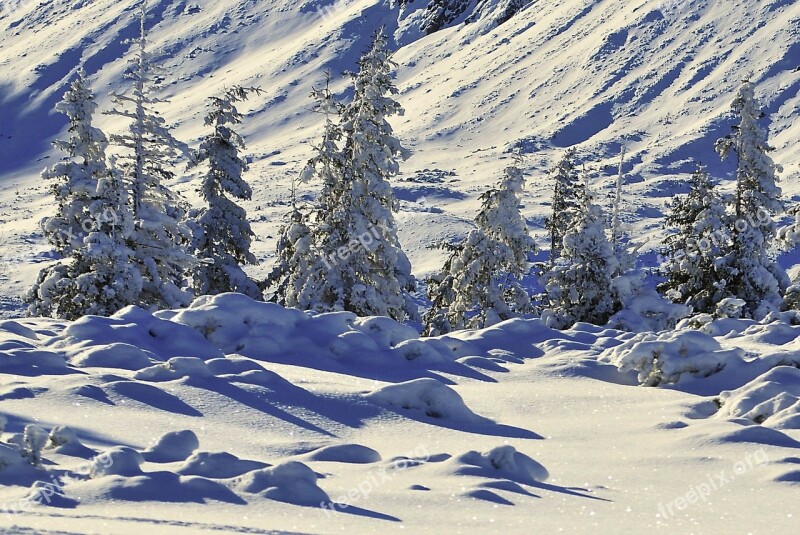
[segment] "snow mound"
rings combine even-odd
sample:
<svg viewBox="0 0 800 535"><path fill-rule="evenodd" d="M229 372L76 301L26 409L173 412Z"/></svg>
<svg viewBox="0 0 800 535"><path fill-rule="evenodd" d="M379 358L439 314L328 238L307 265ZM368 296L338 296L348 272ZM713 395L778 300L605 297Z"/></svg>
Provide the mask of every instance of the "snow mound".
<svg viewBox="0 0 800 535"><path fill-rule="evenodd" d="M0 443L0 472L9 468L19 467L25 464L25 461L21 454L20 450L9 445Z"/></svg>
<svg viewBox="0 0 800 535"><path fill-rule="evenodd" d="M222 483L204 478L193 476L184 477L171 472L163 471L136 475L130 477L112 476L75 485L71 490L72 493L92 499L99 497L111 501L120 500L134 502L150 501L164 503L205 503L210 500L241 505L247 503Z"/></svg>
<svg viewBox="0 0 800 535"><path fill-rule="evenodd" d="M174 357L163 363L139 370L134 376L135 379L156 382L160 382L169 381L185 377L209 377L213 376L206 363L201 359L193 357Z"/></svg>
<svg viewBox="0 0 800 535"><path fill-rule="evenodd" d="M341 444L322 447L309 453L304 456L305 459L311 461L321 461L336 462L358 464L367 464L381 461L382 457L378 451L359 444Z"/></svg>
<svg viewBox="0 0 800 535"><path fill-rule="evenodd" d="M369 400L407 410L422 411L427 417L446 419L456 421L478 423L486 423L490 420L477 415L468 408L459 394L453 389L437 380L430 378L422 378L402 383L389 385L376 390L366 396Z"/></svg>
<svg viewBox="0 0 800 535"><path fill-rule="evenodd" d="M70 324L61 336L55 337L48 342L48 346L64 351L69 359L85 354L88 349L96 347L100 350L114 344L125 344L136 347L146 352L145 355L151 358L155 355L157 360L165 361L173 357L190 356L206 359L224 356L221 352L210 344L197 331L184 325L156 317L152 314L135 306L128 306L110 317L87 316ZM148 366L152 363L148 360L146 364L141 357L136 357L142 364ZM100 353L113 362L115 359L107 353ZM125 349L114 346L117 350L124 351Z"/></svg>
<svg viewBox="0 0 800 535"><path fill-rule="evenodd" d="M23 347L11 349L7 348L8 344L4 343L5 348L0 348L0 372L7 373L14 373L28 375L41 375L54 372L59 374L68 367L65 359L62 355L48 351L32 348L27 348Z"/></svg>
<svg viewBox="0 0 800 535"><path fill-rule="evenodd" d="M788 366L781 366L772 369L743 386L735 390L722 392L719 397L721 408L718 414L725 417L744 418L774 429L800 429L800 369Z"/></svg>
<svg viewBox="0 0 800 535"><path fill-rule="evenodd" d="M73 354L68 360L72 365L81 368L91 367L114 368L133 370L138 370L152 365L154 361L162 360L153 353L132 345L124 343L113 343L105 345L92 346Z"/></svg>
<svg viewBox="0 0 800 535"><path fill-rule="evenodd" d="M141 453L145 461L157 463L167 463L179 461L185 461L199 446L199 439L193 431L188 430L165 433L153 446Z"/></svg>
<svg viewBox="0 0 800 535"><path fill-rule="evenodd" d="M161 317L193 328L226 354L236 354L259 360L282 362L290 362L310 357L330 359L351 364L392 366L407 365L410 360L420 366L452 361L431 348L419 348L418 332L412 328L388 318L376 317L359 318L350 312L336 312L315 315L293 309L287 309L275 304L256 301L244 295L231 293L197 298L187 309L156 313ZM409 341L414 347L400 346Z"/></svg>
<svg viewBox="0 0 800 535"><path fill-rule="evenodd" d="M245 492L253 494L259 494L269 499L298 505L313 506L318 506L330 501L329 497L317 484L317 474L303 463L291 461L271 467L253 471L244 475L235 483L236 487Z"/></svg>
<svg viewBox="0 0 800 535"><path fill-rule="evenodd" d="M145 462L140 452L125 446L117 446L104 451L92 460L89 474L92 479L108 476L119 476L130 477L142 474L141 465Z"/></svg>
<svg viewBox="0 0 800 535"><path fill-rule="evenodd" d="M742 363L744 352L740 349L723 349L718 341L707 334L696 331L680 331L657 334L651 333L643 333L616 347L604 351L599 358L602 362L609 362L617 366L622 373L634 371L638 373L638 380L642 385L651 386L676 383L686 374L696 377L707 377L721 371L730 362Z"/></svg>
<svg viewBox="0 0 800 535"><path fill-rule="evenodd" d="M545 467L525 454L518 452L513 446L504 445L483 453L476 451L470 451L452 459L447 462L457 465L453 472L457 475L467 475L472 476L504 479L524 484L533 485L546 481L549 477L549 473Z"/></svg>
<svg viewBox="0 0 800 535"><path fill-rule="evenodd" d="M257 461L247 460L243 460L227 452L196 452L190 456L180 468L176 472L181 475L191 475L219 479L226 479L236 477L252 471L267 467L267 464Z"/></svg>
<svg viewBox="0 0 800 535"><path fill-rule="evenodd" d="M28 501L42 505L61 508L76 508L79 502L71 498L66 497L64 490L61 486L42 481L35 481L31 487L30 492L27 497Z"/></svg>
<svg viewBox="0 0 800 535"><path fill-rule="evenodd" d="M49 441L46 448L55 453L71 456L85 458L89 458L94 455L95 451L87 447L79 440L75 431L71 428L60 426L52 428L49 434Z"/></svg>

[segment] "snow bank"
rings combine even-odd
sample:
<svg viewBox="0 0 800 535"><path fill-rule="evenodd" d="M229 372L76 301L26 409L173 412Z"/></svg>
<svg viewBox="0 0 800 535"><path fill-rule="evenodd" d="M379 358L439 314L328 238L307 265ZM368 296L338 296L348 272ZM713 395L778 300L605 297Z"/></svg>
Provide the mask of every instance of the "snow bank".
<svg viewBox="0 0 800 535"><path fill-rule="evenodd" d="M517 451L513 446L505 445L493 449L487 452L470 451L448 461L452 465L456 465L453 471L458 475L464 475L493 478L500 478L525 484L532 485L543 482L549 478L549 473L545 467L528 456Z"/></svg>
<svg viewBox="0 0 800 535"><path fill-rule="evenodd" d="M800 369L788 366L781 366L772 369L743 386L735 390L722 392L719 397L721 408L718 415L724 417L745 418L757 424L762 424L773 429L800 429Z"/></svg>
<svg viewBox="0 0 800 535"><path fill-rule="evenodd" d="M226 354L236 354L260 360L283 362L312 358L326 358L350 364L390 366L404 366L411 362L415 365L422 366L451 362L452 358L433 347L427 347L420 341L416 330L388 318L378 317L360 318L349 312L338 312L315 315L293 309L287 309L273 303L258 302L239 293L199 297L188 309L156 313L161 317L193 328Z"/></svg>
<svg viewBox="0 0 800 535"><path fill-rule="evenodd" d="M127 367L134 370L136 366L150 366L152 357L163 362L173 357L188 356L206 359L224 356L219 349L215 348L195 330L184 325L156 317L152 314L135 306L128 306L110 317L88 316L74 322L67 327L62 335L54 338L48 342L47 346L64 352L69 359L85 363L87 359L93 363L103 367L118 367L124 356L131 356L136 361ZM141 354L125 346L114 344L124 344L138 348L146 353ZM148 357L147 363L141 356Z"/></svg>
<svg viewBox="0 0 800 535"><path fill-rule="evenodd" d="M461 397L455 390L432 378L422 378L402 383L389 385L376 390L366 396L370 400L401 409L419 411L429 417L447 419L456 421L478 423L485 423L491 421L477 415L468 408Z"/></svg>
<svg viewBox="0 0 800 535"><path fill-rule="evenodd" d="M743 363L744 352L740 349L723 349L718 341L707 334L696 331L679 331L659 334L645 333L637 336L617 347L606 350L600 355L599 360L612 363L623 373L634 371L638 372L638 380L642 385L654 386L679 382L683 375L687 374L697 377L706 377L721 371L729 362Z"/></svg>
<svg viewBox="0 0 800 535"><path fill-rule="evenodd" d="M292 461L271 467L253 471L242 476L234 483L235 487L247 493L258 494L270 499L299 505L314 506L329 502L330 498L317 484L317 474L303 463Z"/></svg>
<svg viewBox="0 0 800 535"><path fill-rule="evenodd" d="M132 370L137 370L149 366L155 362L161 360L156 354L127 343L112 343L112 344L92 346L75 352L70 352L71 356L69 360L70 364L79 368L92 367L117 368Z"/></svg>

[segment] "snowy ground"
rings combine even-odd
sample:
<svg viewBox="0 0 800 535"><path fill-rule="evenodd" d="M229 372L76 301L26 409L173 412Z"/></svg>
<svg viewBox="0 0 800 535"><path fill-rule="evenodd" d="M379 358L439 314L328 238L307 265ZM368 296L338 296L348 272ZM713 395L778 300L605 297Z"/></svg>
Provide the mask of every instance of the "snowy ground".
<svg viewBox="0 0 800 535"><path fill-rule="evenodd" d="M729 104L736 86L751 72L767 110L775 161L785 167L782 185L789 200L799 195L796 150L800 135L797 122L800 84L798 42L800 3L784 0L675 1L537 0L500 27L492 27L492 12L502 0L489 0L476 23L449 27L425 37L415 30L427 2L415 1L401 11L392 0L218 1L151 0L151 41L167 73L163 96L173 101L161 109L180 139L196 147L207 97L235 83L259 86L265 91L241 109L249 113L243 130L253 161L249 178L255 199L246 205L257 237L253 250L262 263L252 273L265 276L273 262L276 233L287 210L289 184L312 154L310 144L321 137L322 118L310 112L309 93L330 69L337 94L350 97L344 71L354 69L373 32L383 23L395 38L399 99L407 114L393 121L398 135L413 153L393 185L401 201L400 238L418 277L439 269L444 257L427 246L463 237L478 209L478 196L499 179L514 147L525 153L528 182L524 210L534 236L544 245L543 219L548 209L551 185L545 173L571 144L576 146L601 194L611 194L622 143L628 150L623 218L644 254L658 247L665 202L674 194L687 192L685 179L699 160L730 187L731 164L722 165L713 150L714 140L730 132ZM52 110L83 61L103 111L110 107L108 92L120 89L129 48L123 41L138 31L133 1L21 1L0 12L0 160L0 311L6 317L20 314L19 296L30 287L43 263L53 261L37 223L53 210L50 196L38 173L58 156L48 142L62 134L66 122ZM174 187L196 203L195 174L181 171ZM109 134L125 128L116 117L100 116L99 125ZM301 195L310 199L319 188L312 184ZM641 257L644 265L655 265L655 253Z"/></svg>
<svg viewBox="0 0 800 535"><path fill-rule="evenodd" d="M0 449L0 501L8 509L34 493L35 480L51 483L28 510L0 517L4 532L135 533L150 527L160 533L230 532L379 533L396 530L412 533L521 533L540 532L789 533L797 524L797 487L800 477L800 372L796 355L800 327L726 320L706 326L705 332L679 331L654 343L634 335L584 325L565 332L550 331L537 320L513 320L488 330L462 333L450 338L417 340L408 329L387 319L357 319L345 312L314 318L231 294L197 302L189 311L151 315L131 308L110 319L88 318L67 326L43 319L0 323L2 386L0 412L9 418L2 440L10 443L31 421L47 429L67 425L85 447L73 443L44 449L41 470L15 463L8 449ZM618 371L620 357L656 350L665 370L695 358L677 384L653 388L638 386L636 371ZM718 362L727 362L723 370L704 378ZM160 441L164 433L191 430Z"/></svg>

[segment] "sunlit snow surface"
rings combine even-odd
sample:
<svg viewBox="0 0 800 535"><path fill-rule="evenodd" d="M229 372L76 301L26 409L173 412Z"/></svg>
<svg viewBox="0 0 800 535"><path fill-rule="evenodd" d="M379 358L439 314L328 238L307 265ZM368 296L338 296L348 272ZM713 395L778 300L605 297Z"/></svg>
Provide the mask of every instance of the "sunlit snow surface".
<svg viewBox="0 0 800 535"><path fill-rule="evenodd" d="M406 327L384 318L360 319L346 312L314 316L228 294L196 301L187 311L151 314L131 307L110 318L88 317L69 325L50 320L6 320L0 324L0 418L5 420L0 453L0 502L9 513L0 517L0 525L83 533L135 533L149 526L159 532L384 532L402 529L411 532L528 533L532 522L544 532L618 532L659 529L664 532L788 532L795 524L797 483L800 479L800 409L796 349L800 327L719 319L700 330L681 330L659 339L581 324L567 331L553 331L537 320L512 320L488 329L419 340ZM630 363L646 353L665 371L660 389L642 386ZM30 466L29 446L21 433L50 432L39 467Z"/></svg>

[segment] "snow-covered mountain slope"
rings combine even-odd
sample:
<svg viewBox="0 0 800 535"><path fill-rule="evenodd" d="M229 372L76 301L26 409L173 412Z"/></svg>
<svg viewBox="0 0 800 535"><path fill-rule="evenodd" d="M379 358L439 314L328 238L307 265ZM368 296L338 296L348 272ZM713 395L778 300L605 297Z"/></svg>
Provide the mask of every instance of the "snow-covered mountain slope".
<svg viewBox="0 0 800 535"><path fill-rule="evenodd" d="M197 301L189 309L151 314L131 306L110 318L87 317L73 323L34 318L0 323L0 533L38 533L210 533L489 533L792 533L797 524L798 449L800 445L800 372L797 354L800 326L725 319L696 330L637 335L581 324L567 331L552 331L539 320L511 320L482 331L467 331L440 338L417 339L414 330L386 318L360 318L346 312L312 316L233 293ZM34 449L19 439L26 428L29 437L42 436L41 467L29 466ZM638 387L658 375L661 388ZM648 356L655 369L644 375Z"/></svg>
<svg viewBox="0 0 800 535"><path fill-rule="evenodd" d="M732 170L713 153L713 140L730 131L729 101L741 79L751 74L766 107L777 161L785 167L783 185L788 197L799 195L796 151L800 130L796 117L800 101L800 3L789 1L640 0L622 3L613 0L437 2L467 7L441 29L427 36L422 29L431 12L425 1L353 0L292 2L252 0L212 2L205 1L151 0L151 41L165 68L163 96L172 99L162 110L180 138L194 145L201 132L205 98L227 86L240 83L259 86L266 92L251 102L243 132L254 156L249 178L256 193L248 207L259 237L254 247L265 272L271 261L275 234L288 199L288 185L310 154L309 142L319 137L321 118L310 112L309 91L331 70L337 92L347 99L349 87L341 72L353 69L372 32L384 23L395 38L399 98L407 114L394 122L399 135L414 153L394 185L402 202L401 237L418 275L438 268L442 258L426 246L462 234L477 209L476 196L496 180L513 148L528 155L529 186L525 201L533 232L541 234L549 183L544 172L566 146L577 145L601 191L608 191L622 145L628 150L625 219L634 226L634 240L647 241L646 250L657 246L664 198L686 190L683 180L697 159L722 179ZM106 110L110 91L121 88L128 48L124 40L136 34L134 1L20 1L5 3L0 13L0 226L5 298L16 296L32 282L40 262L50 260L36 224L52 207L38 172L56 157L48 145L64 126L64 120L51 110L81 63L85 66ZM193 172L180 173L177 187L195 201ZM117 118L101 117L100 126L111 133L124 128ZM523 7L498 27L511 4Z"/></svg>

